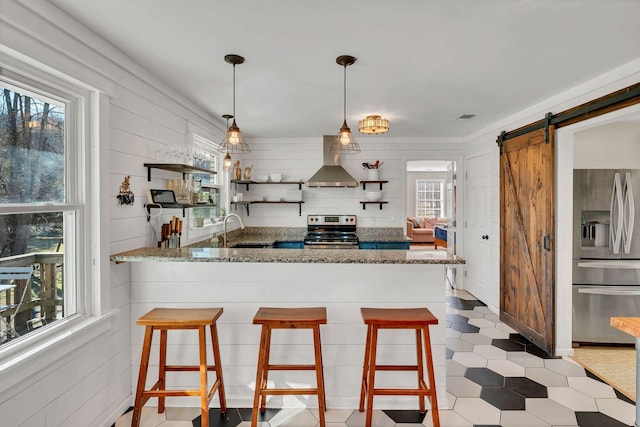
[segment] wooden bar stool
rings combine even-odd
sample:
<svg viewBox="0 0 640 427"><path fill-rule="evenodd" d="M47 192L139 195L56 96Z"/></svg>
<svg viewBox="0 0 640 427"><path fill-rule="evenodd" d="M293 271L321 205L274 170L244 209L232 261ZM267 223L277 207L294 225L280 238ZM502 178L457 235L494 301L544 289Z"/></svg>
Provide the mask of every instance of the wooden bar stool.
<svg viewBox="0 0 640 427"><path fill-rule="evenodd" d="M150 397L158 397L158 414L165 411L165 397L176 396L201 396L201 426L209 426L209 404L217 389L220 405L221 414L226 412L226 403L216 323L223 311L222 308L155 308L138 319L137 324L146 327L132 420L132 427L139 427L142 407ZM199 333L199 365L166 365L167 330L185 330L187 329L197 329ZM188 371L200 371L200 388L181 390L166 389L166 372L173 371L181 372ZM153 332L159 329L160 336L159 379L149 390L145 389ZM215 365L207 365L206 342L206 329L209 325L210 330L214 360ZM216 380L209 391L207 384L207 371L216 371Z"/></svg>
<svg viewBox="0 0 640 427"><path fill-rule="evenodd" d="M262 328L258 360L254 400L251 426L256 427L258 420L258 410L264 414L266 406L266 395L317 395L318 399L320 422L321 427L325 427L325 415L326 405L320 335L319 324L327 324L326 307L304 308L272 308L260 307L253 320L253 324L261 324ZM282 365L269 363L271 333L273 329L312 329L314 341L315 365ZM316 388L267 388L269 370L315 370L317 384Z"/></svg>
<svg viewBox="0 0 640 427"><path fill-rule="evenodd" d="M429 396L434 427L440 427L437 403L434 372L429 331L429 325L438 324L438 319L426 308L361 308L361 313L364 323L368 326L364 358L359 411L364 412L366 398L366 427L371 427L372 420L373 398L376 395L400 396L398 395L418 396L420 413L425 413L425 396ZM416 365L376 365L376 357L378 333L379 329L414 329L416 334L416 343L417 361ZM418 385L417 389L403 388L375 388L375 371L417 371ZM426 363L429 380L429 386L425 383L424 374L424 363L422 345L423 341L426 355Z"/></svg>

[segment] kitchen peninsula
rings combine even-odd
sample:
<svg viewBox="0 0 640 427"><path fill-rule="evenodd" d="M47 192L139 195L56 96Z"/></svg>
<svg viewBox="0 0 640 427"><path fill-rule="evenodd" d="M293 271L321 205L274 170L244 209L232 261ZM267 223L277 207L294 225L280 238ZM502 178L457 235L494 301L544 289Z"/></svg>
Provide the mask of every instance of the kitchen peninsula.
<svg viewBox="0 0 640 427"><path fill-rule="evenodd" d="M441 408L447 408L445 374L445 270L466 261L444 251L236 248L203 247L173 249L143 248L113 255L111 261L127 262L131 272L132 384L136 383L144 330L136 325L135 320L154 307L194 307L217 306L225 308L218 324L227 402L232 407L252 407L260 329L251 323L259 306L327 306L328 324L321 327L327 407L351 409L358 407L366 329L360 316L360 307L428 307L441 322L431 328L438 399ZM313 347L305 330L275 333L272 344L272 360L284 363L306 363L313 358ZM415 363L414 334L410 331L382 331L379 340L380 363ZM197 360L197 339L190 334L181 335L178 331L169 341L168 358L180 363ZM314 384L314 378L308 372L274 372L269 378L279 386ZM376 398L376 407L391 409L414 409L418 406L415 397L383 397ZM415 374L382 374L378 378L379 384L399 387L414 386ZM317 407L316 401L302 397L272 397L271 407ZM189 406L188 398L167 401L167 406ZM231 243L256 241L256 237L245 236ZM189 379L191 385L198 385L198 373Z"/></svg>

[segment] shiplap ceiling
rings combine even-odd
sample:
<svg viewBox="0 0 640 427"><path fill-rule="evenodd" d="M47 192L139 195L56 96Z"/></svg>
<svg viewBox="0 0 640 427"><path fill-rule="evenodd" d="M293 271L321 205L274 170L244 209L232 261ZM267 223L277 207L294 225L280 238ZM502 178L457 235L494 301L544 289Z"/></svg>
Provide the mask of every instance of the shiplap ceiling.
<svg viewBox="0 0 640 427"><path fill-rule="evenodd" d="M216 117L232 111L232 66L223 61L226 53L243 55L247 62L236 67L236 109L238 124L246 137L316 137L337 132L343 120L343 70L334 59L344 53L359 58L347 71L347 121L356 134L358 120L369 114L380 114L391 119L390 137L464 137L514 113L640 57L640 0L299 0L51 0L58 6ZM456 119L463 114L477 114L472 120ZM376 136L359 135L361 143ZM221 117L217 126L225 127Z"/></svg>

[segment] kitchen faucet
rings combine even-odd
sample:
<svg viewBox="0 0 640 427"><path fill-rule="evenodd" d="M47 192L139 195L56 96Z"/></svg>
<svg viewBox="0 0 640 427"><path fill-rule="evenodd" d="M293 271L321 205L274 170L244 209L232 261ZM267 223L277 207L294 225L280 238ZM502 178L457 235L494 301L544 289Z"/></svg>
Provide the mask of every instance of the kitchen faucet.
<svg viewBox="0 0 640 427"><path fill-rule="evenodd" d="M245 227L242 220L240 216L234 213L229 213L223 220L223 247L227 247L227 223L228 219L232 217L236 217L240 223L241 229L245 230Z"/></svg>

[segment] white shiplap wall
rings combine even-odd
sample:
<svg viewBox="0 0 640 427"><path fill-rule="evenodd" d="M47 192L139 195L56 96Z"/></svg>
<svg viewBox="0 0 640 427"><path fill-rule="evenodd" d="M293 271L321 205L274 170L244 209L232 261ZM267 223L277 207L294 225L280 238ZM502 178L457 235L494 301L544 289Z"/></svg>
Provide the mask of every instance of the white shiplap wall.
<svg viewBox="0 0 640 427"><path fill-rule="evenodd" d="M540 103L506 118L499 122L467 138L465 158L488 152L491 164L491 173L487 184L490 188L491 206L491 263L489 276L485 282L489 286L488 297L483 300L488 306L499 307L500 267L500 223L499 200L499 151L495 140L502 130L509 131L542 119L547 112L557 113L579 105L636 83L640 82L640 58L627 64L572 88ZM562 341L557 343L558 354L569 354L571 350L570 334L571 322L571 252L558 250L556 254L556 322L557 328L556 337L562 337ZM564 200L571 198L572 190L565 188L567 184L560 181L557 185L556 204L558 208L556 214L556 224L563 224L571 224L571 212L561 209ZM566 176L566 170L573 168L573 155L566 156L558 151L558 146L564 143L573 144L573 140L556 139L556 168ZM556 232L556 248L572 248L570 238L561 234L562 228L558 225ZM571 133L571 127L561 129L565 133ZM474 213L470 211L466 213L470 218ZM470 264L474 259L466 259ZM573 153L572 147L568 152Z"/></svg>
<svg viewBox="0 0 640 427"><path fill-rule="evenodd" d="M294 205L252 205L249 218L243 209L239 208L237 213L245 217L245 224L253 226L286 226L305 227L307 214L354 214L358 216L358 225L364 227L404 227L406 215L406 161L411 160L462 160L463 146L457 141L446 139L401 139L381 135L375 136L359 136L358 141L362 149L361 153L341 156L341 165L358 181L367 179L367 171L362 168L362 163L380 161L385 163L379 170L379 179L390 181L383 185L382 199L389 202L380 210L379 205L368 205L364 211L360 202L366 200L361 184L358 188L313 188L303 187L303 199L302 216L298 216L298 207ZM284 139L249 139L252 152L235 156L233 160L240 159L242 168L253 165L252 176L280 173L287 179L307 179L319 169L323 162L323 135L314 138ZM284 197L287 189L296 187L291 185L251 185L249 193L244 186L238 187L237 191L243 193L244 199L260 200L263 196L274 197ZM367 190L380 188L368 186ZM231 191L237 190L232 184Z"/></svg>
<svg viewBox="0 0 640 427"><path fill-rule="evenodd" d="M19 384L0 393L0 411L3 415L0 424L10 426L110 426L131 403L131 351L130 282L129 265L108 263L107 254L147 245L152 240L143 207L147 189L152 185L164 185L161 177L170 175L154 173L154 181L148 184L143 163L154 160L155 148L188 141L188 123L197 125L217 138L223 136L211 117L85 28L47 2L37 0L31 1L0 0L1 53L27 63L46 73L51 72L107 94L109 99L104 117L109 119L101 124L100 135L109 137L99 140L100 147L109 146L99 161L104 174L92 173L92 179L108 183L91 187L108 188L108 197L100 195L106 206L100 214L101 221L109 222L102 244L103 254L99 262L108 271L103 274L103 302L106 312L117 310L117 314L111 317L109 330L62 360L53 359L36 374L22 380ZM131 187L136 196L135 206L118 206L115 197L125 175L131 175Z"/></svg>

